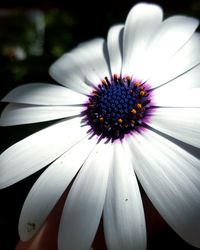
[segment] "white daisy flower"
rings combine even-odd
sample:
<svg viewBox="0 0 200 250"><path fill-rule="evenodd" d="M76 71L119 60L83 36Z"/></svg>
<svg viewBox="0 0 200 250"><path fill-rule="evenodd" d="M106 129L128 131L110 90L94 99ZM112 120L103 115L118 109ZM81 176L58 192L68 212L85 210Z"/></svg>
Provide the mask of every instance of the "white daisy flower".
<svg viewBox="0 0 200 250"><path fill-rule="evenodd" d="M24 203L19 221L19 232L21 240L26 241L35 235L65 190L75 177L62 212L58 238L58 250L90 249L101 218L103 215L104 231L107 248L112 250L139 250L146 249L146 235L144 211L138 184L139 181L155 207L174 231L187 242L200 248L200 163L199 158L200 132L200 35L195 31L199 23L195 18L178 15L163 20L163 11L158 5L141 3L134 6L129 13L125 23L114 26L108 32L107 41L99 38L82 44L56 61L50 68L50 75L63 86L43 83L31 83L15 88L2 101L10 102L1 115L1 125L6 126L33 123L61 119L54 124L16 143L0 155L0 187L4 188L23 179L49 164L51 164L41 175L32 188Z"/></svg>

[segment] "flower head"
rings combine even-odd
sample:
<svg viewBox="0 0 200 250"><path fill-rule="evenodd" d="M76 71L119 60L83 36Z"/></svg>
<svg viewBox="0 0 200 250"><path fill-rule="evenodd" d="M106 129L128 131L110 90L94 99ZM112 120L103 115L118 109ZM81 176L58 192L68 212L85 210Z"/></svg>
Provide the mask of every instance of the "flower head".
<svg viewBox="0 0 200 250"><path fill-rule="evenodd" d="M200 55L200 37L196 30L198 23L196 19L184 16L173 16L163 20L163 11L158 5L141 3L132 8L124 24L113 26L108 33L107 41L99 38L82 44L56 61L50 68L50 75L63 86L40 83L33 83L18 87L10 92L2 101L10 102L1 115L1 125L16 125L60 119L54 124L20 141L3 152L0 158L1 167L0 187L4 188L17 182L49 164L51 165L43 172L30 191L23 206L19 222L19 233L22 240L26 241L35 235L62 194L75 177L63 209L59 230L58 249L90 249L102 215L107 249L146 249L146 239L145 218L136 176L155 207L171 227L185 240L195 246L200 247L200 228L199 224L200 214L200 164L199 160L200 136Z"/></svg>

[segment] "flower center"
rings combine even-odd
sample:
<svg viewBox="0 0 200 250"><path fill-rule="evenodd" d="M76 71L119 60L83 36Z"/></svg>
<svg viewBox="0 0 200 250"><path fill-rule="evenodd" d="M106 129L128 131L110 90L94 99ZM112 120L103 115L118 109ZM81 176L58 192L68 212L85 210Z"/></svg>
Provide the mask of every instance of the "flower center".
<svg viewBox="0 0 200 250"><path fill-rule="evenodd" d="M115 74L110 80L106 77L98 87L92 93L89 97L89 101L87 104L87 108L85 112L87 119L88 123L92 128L95 134L103 136L113 140L123 138L125 134L131 133L132 131L137 130L139 126L141 126L144 118L147 114L150 101L149 95L148 91L145 86L145 83L139 82L134 80L129 77L124 78L118 77Z"/></svg>

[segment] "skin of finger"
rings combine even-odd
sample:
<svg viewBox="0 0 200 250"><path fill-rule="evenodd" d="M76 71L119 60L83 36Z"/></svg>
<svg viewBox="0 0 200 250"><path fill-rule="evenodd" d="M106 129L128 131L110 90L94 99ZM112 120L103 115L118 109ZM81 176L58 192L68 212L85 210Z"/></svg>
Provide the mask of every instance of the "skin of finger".
<svg viewBox="0 0 200 250"><path fill-rule="evenodd" d="M60 216L66 199L66 192L65 192L60 199L52 211L49 215L45 222L38 233L36 234L34 238L30 240L25 242L21 241L19 241L15 250L57 250L57 237L60 220Z"/></svg>

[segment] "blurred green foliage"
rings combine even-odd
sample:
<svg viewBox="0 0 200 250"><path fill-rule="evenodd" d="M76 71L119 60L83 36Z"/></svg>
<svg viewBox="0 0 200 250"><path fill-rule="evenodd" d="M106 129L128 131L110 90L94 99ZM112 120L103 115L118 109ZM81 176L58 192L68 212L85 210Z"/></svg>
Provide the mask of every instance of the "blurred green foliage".
<svg viewBox="0 0 200 250"><path fill-rule="evenodd" d="M0 36L0 42L1 84L1 96L10 89L18 85L27 82L39 81L45 81L49 80L47 75L49 66L52 62L62 54L72 48L75 43L74 31L76 28L76 20L70 12L53 9L45 12L36 10L32 10L24 12L23 10L0 11L0 27L1 31Z"/></svg>

